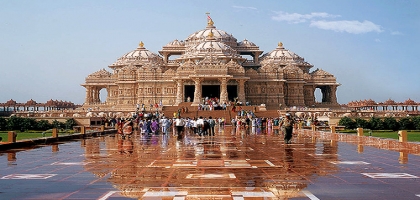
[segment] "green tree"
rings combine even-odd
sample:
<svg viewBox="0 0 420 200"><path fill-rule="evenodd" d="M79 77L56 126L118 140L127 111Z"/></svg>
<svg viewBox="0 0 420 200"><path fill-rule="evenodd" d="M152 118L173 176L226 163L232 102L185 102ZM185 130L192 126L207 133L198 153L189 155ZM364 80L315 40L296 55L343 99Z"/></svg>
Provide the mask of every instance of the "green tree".
<svg viewBox="0 0 420 200"><path fill-rule="evenodd" d="M19 130L21 129L21 125L23 121L23 118L14 116L10 117L7 121L7 130Z"/></svg>
<svg viewBox="0 0 420 200"><path fill-rule="evenodd" d="M397 131L399 128L399 124L397 120L395 118L391 117L385 117L383 121L384 127L384 129L389 130Z"/></svg>
<svg viewBox="0 0 420 200"><path fill-rule="evenodd" d="M412 117L404 117L399 120L400 128L402 130L413 130L414 128L414 124L412 120Z"/></svg>
<svg viewBox="0 0 420 200"><path fill-rule="evenodd" d="M375 117L371 117L368 123L369 123L369 128L373 130L382 130L383 128L383 121L379 118Z"/></svg>
<svg viewBox="0 0 420 200"><path fill-rule="evenodd" d="M352 129L356 128L356 124L354 120L349 117L344 117L340 119L338 124L341 126L345 126L346 129Z"/></svg>
<svg viewBox="0 0 420 200"><path fill-rule="evenodd" d="M355 121L357 129L358 128L368 128L369 124L368 121L367 121L364 119L360 118L356 118Z"/></svg>
<svg viewBox="0 0 420 200"><path fill-rule="evenodd" d="M416 129L414 130L420 130L420 116L416 116L412 118L414 128Z"/></svg>
<svg viewBox="0 0 420 200"><path fill-rule="evenodd" d="M70 118L66 120L65 125L66 129L72 129L74 125L75 127L77 124L75 120L73 119L75 118Z"/></svg>
<svg viewBox="0 0 420 200"><path fill-rule="evenodd" d="M63 128L62 123L56 120L55 119L52 123L52 127L55 128L59 128L57 129L62 128Z"/></svg>
<svg viewBox="0 0 420 200"><path fill-rule="evenodd" d="M20 129L21 131L30 130L34 130L36 127L37 123L35 119L31 118L22 118L21 124L20 125Z"/></svg>
<svg viewBox="0 0 420 200"><path fill-rule="evenodd" d="M52 126L49 122L48 120L40 120L37 122L37 126L36 129L38 130L42 130L44 131L52 128Z"/></svg>
<svg viewBox="0 0 420 200"><path fill-rule="evenodd" d="M2 117L0 117L0 131L4 131L7 130L7 119Z"/></svg>

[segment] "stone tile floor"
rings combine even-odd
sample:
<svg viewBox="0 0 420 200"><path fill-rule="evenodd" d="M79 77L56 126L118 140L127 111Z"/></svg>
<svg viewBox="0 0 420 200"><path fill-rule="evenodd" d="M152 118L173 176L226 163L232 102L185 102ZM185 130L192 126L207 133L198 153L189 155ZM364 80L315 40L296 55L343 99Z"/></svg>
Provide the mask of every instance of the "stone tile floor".
<svg viewBox="0 0 420 200"><path fill-rule="evenodd" d="M173 136L143 136L138 134L128 139L110 136L91 138L50 145L40 146L30 149L20 149L0 152L0 199L166 199L182 200L187 199L312 199L420 199L420 148L418 144L362 137L307 131L297 131L292 144L284 144L282 136L272 130L262 131L258 129L247 130L227 128L217 130L216 137L201 137L188 133L180 140Z"/></svg>

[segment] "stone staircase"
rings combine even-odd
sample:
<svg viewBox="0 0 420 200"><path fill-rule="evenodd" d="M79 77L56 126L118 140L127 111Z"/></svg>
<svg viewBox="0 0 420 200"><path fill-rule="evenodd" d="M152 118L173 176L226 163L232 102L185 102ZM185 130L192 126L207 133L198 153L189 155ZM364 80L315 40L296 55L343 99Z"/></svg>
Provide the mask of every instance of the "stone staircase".
<svg viewBox="0 0 420 200"><path fill-rule="evenodd" d="M226 124L230 124L231 118L235 116L236 115L229 110L219 110L205 111L201 110L199 111L197 106L191 106L191 102L184 102L176 106L164 106L162 110L165 116L170 117L172 118L176 112L180 109L184 108L182 107L187 108L183 110L189 110L186 112L182 112L181 110L181 116L184 118L188 118L186 117L193 118L197 118L201 116L204 118L209 118L210 116L214 119L220 118L224 118L226 123Z"/></svg>
<svg viewBox="0 0 420 200"><path fill-rule="evenodd" d="M201 110L199 111L197 106L191 106L191 102L184 102L176 106L163 106L162 110L165 116L172 118L177 111L178 113L178 109L186 108L187 112L181 112L181 116L184 118L197 118L201 116L204 118L208 118L210 115L214 119L220 118L224 118L226 124L230 125L231 119L237 115L237 112L231 112L232 107L228 106L226 110L221 110L205 111ZM276 110L262 110L260 111L258 107L252 106L241 106L242 110L253 111L257 117L275 118L280 116Z"/></svg>

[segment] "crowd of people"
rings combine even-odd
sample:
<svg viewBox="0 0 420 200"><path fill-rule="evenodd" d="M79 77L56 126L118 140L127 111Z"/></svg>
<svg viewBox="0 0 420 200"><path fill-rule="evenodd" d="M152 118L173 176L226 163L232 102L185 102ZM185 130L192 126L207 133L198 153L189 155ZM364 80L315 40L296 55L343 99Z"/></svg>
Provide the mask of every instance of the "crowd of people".
<svg viewBox="0 0 420 200"><path fill-rule="evenodd" d="M126 118L113 118L107 121L111 126L115 126L122 138L131 137L136 130L141 134L146 135L167 135L172 134L181 139L186 133L201 136L216 136L215 131L215 127L223 129L226 124L225 118L216 118L214 119L210 116L206 118L202 116L198 117L186 118L180 116L189 111L187 107L181 107L169 117L165 116L159 109L159 105L157 104L152 106L157 110L151 110L148 112L144 109L144 105L138 106L137 112L132 117ZM287 144L291 143L293 127L297 127L298 124L304 126L312 120L306 119L293 118L288 112L285 116L281 116L273 118L256 117L254 110L245 110L239 105L237 106L232 106L231 112L234 113L230 123L235 129L264 130L269 130L278 129L284 136L284 142ZM225 104L220 105L218 99L212 98L205 98L203 104L200 104L199 109L209 110L218 109L227 109Z"/></svg>

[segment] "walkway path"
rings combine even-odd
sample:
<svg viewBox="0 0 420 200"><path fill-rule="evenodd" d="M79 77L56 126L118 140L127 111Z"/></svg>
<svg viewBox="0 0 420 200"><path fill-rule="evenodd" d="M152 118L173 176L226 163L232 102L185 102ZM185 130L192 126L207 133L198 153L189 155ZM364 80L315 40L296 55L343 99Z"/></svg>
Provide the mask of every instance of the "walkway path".
<svg viewBox="0 0 420 200"><path fill-rule="evenodd" d="M285 145L281 136L271 131L266 132L258 130L236 130L229 127L218 130L216 137L199 137L188 133L182 141L173 136L137 136L124 140L118 137L105 136L39 147L35 149L0 152L0 199L173 199L177 200L188 199L318 199L420 199L420 157L409 153L417 147L404 145L399 147L387 145L393 150L369 146L366 137L354 139L339 135L324 133L301 132L293 138L293 144Z"/></svg>

